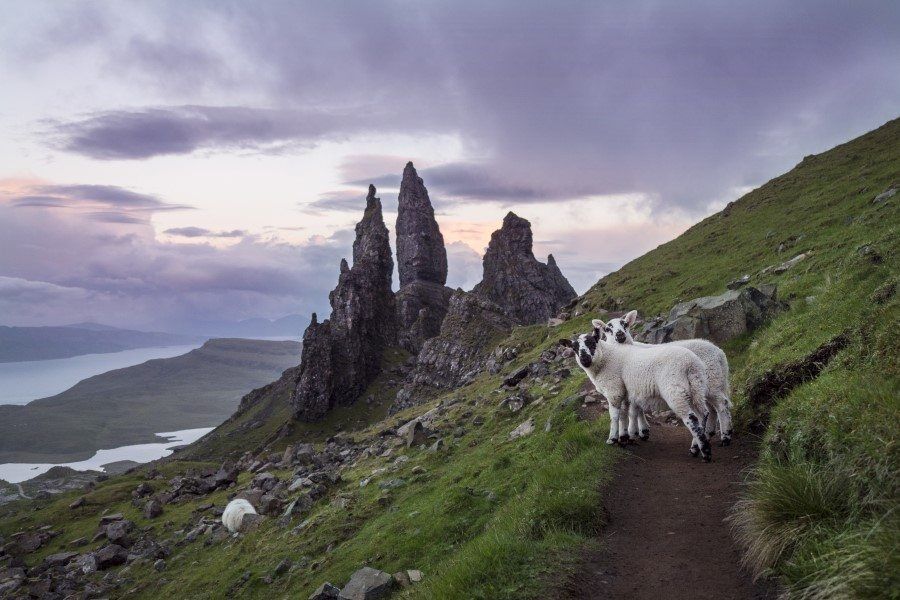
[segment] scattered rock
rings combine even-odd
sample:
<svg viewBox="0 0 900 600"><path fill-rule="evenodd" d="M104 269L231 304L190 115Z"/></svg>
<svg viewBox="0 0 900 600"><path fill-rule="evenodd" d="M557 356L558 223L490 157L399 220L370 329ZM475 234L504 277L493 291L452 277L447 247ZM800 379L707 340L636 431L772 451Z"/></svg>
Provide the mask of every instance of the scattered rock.
<svg viewBox="0 0 900 600"><path fill-rule="evenodd" d="M521 424L509 434L509 439L512 440L531 434L535 428L535 423L533 418L530 418Z"/></svg>
<svg viewBox="0 0 900 600"><path fill-rule="evenodd" d="M876 204L884 202L891 198L897 194L898 188L896 185L891 185L887 190L879 194L873 199L873 203Z"/></svg>
<svg viewBox="0 0 900 600"><path fill-rule="evenodd" d="M165 560L161 559L157 559L154 563L153 566L154 570L158 572L161 572L166 569L166 564Z"/></svg>
<svg viewBox="0 0 900 600"><path fill-rule="evenodd" d="M94 555L97 570L105 570L109 568L123 564L127 561L128 553L126 549L116 544L110 544L97 551Z"/></svg>
<svg viewBox="0 0 900 600"><path fill-rule="evenodd" d="M326 582L321 585L313 594L309 596L309 600L331 600L339 598L341 590L330 583Z"/></svg>
<svg viewBox="0 0 900 600"><path fill-rule="evenodd" d="M420 421L416 420L413 425L407 429L405 437L405 443L407 447L417 447L426 444L428 440L428 434Z"/></svg>
<svg viewBox="0 0 900 600"><path fill-rule="evenodd" d="M530 365L525 365L516 371L508 377L503 380L503 385L509 387L515 387L524 379L529 375L531 369Z"/></svg>
<svg viewBox="0 0 900 600"><path fill-rule="evenodd" d="M290 568L292 564L290 560L284 557L274 569L273 574L275 577L282 575L287 572Z"/></svg>
<svg viewBox="0 0 900 600"><path fill-rule="evenodd" d="M339 600L373 600L384 597L388 594L392 586L393 582L391 575L382 571L368 567L363 567L354 573L345 587L340 591Z"/></svg>
<svg viewBox="0 0 900 600"><path fill-rule="evenodd" d="M804 260L808 257L808 253L802 253L779 265L772 270L773 274L781 274L785 272Z"/></svg>
<svg viewBox="0 0 900 600"><path fill-rule="evenodd" d="M163 504L156 499L150 499L145 505L143 510L143 514L146 519L153 519L159 516L163 513Z"/></svg>
<svg viewBox="0 0 900 600"><path fill-rule="evenodd" d="M730 290L737 290L745 285L749 282L751 278L749 274L746 274L728 283L726 287Z"/></svg>
<svg viewBox="0 0 900 600"><path fill-rule="evenodd" d="M77 499L69 504L69 508L74 510L75 509L79 508L85 505L86 501L85 497L80 497Z"/></svg>

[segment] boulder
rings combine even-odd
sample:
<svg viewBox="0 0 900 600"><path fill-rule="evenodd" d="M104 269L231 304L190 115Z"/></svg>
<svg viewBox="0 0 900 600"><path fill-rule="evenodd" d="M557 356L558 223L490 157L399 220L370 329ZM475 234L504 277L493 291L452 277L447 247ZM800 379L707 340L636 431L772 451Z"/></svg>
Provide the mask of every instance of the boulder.
<svg viewBox="0 0 900 600"><path fill-rule="evenodd" d="M884 202L896 195L899 189L897 185L891 185L887 190L879 194L873 199L873 203L876 204Z"/></svg>
<svg viewBox="0 0 900 600"><path fill-rule="evenodd" d="M775 292L770 296L751 286L736 290L731 290L719 296L702 297L678 304L671 310L664 324L652 327L636 336L638 340L654 344L693 338L704 338L720 345L737 336L756 329L777 314L784 306L774 298Z"/></svg>
<svg viewBox="0 0 900 600"><path fill-rule="evenodd" d="M483 277L481 282L474 287L473 292L492 301L519 324L530 324L545 323L578 295L560 271L552 255L548 256L547 264L539 262L533 254L533 240L530 222L510 212L504 218L501 228L493 233L483 260Z"/></svg>
<svg viewBox="0 0 900 600"><path fill-rule="evenodd" d="M390 574L370 567L363 567L355 572L348 583L341 591L339 595L339 600L373 600L387 596L390 591L393 584L393 580Z"/></svg>
<svg viewBox="0 0 900 600"><path fill-rule="evenodd" d="M131 541L128 536L130 532L134 529L134 524L131 520L122 520L113 522L106 525L105 531L107 539L113 544L117 544L121 546L127 547L131 545Z"/></svg>
<svg viewBox="0 0 900 600"><path fill-rule="evenodd" d="M159 516L163 513L163 508L162 504L159 500L155 499L150 499L145 505L143 510L143 514L146 519L153 519Z"/></svg>
<svg viewBox="0 0 900 600"><path fill-rule="evenodd" d="M736 290L740 288L749 283L751 278L749 274L746 274L738 278L729 282L726 287L730 290Z"/></svg>
<svg viewBox="0 0 900 600"><path fill-rule="evenodd" d="M405 440L406 447L417 447L427 443L428 439L428 435L427 432L420 421L416 420L412 426L407 429Z"/></svg>
<svg viewBox="0 0 900 600"><path fill-rule="evenodd" d="M309 596L309 600L331 600L339 598L341 590L328 582L325 582L314 591L312 595Z"/></svg>
<svg viewBox="0 0 900 600"><path fill-rule="evenodd" d="M125 548L116 544L110 544L102 548L93 554L96 562L96 570L105 570L109 568L123 564L127 561L128 553Z"/></svg>

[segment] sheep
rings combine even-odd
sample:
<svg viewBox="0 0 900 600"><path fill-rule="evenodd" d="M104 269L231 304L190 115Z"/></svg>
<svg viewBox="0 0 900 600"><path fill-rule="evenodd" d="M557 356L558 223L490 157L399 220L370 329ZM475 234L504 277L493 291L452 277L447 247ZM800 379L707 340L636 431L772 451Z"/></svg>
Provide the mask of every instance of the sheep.
<svg viewBox="0 0 900 600"><path fill-rule="evenodd" d="M226 506L222 515L222 522L229 532L233 533L240 531L243 521L244 515L249 514L258 514L251 503L245 499L238 498L230 501Z"/></svg>
<svg viewBox="0 0 900 600"><path fill-rule="evenodd" d="M730 446L732 433L729 365L725 353L713 343L703 339L689 339L670 342L668 344L686 348L694 353L705 364L708 383L707 402L711 412L706 429L708 437L715 436L717 420L719 425L720 439L720 446ZM637 311L632 310L621 318L613 319L606 323L603 334L619 343L630 344L640 347L654 346L634 341L630 331L637 317ZM638 424L643 430L645 420Z"/></svg>
<svg viewBox="0 0 900 600"><path fill-rule="evenodd" d="M626 433L624 420L619 416L624 405L636 428L639 410L656 408L663 402L681 419L692 435L691 455L701 455L705 462L711 461L711 449L705 429L709 411L705 400L707 393L706 369L698 357L685 348L665 345L642 348L603 339L602 334L606 324L595 318L593 332L580 335L577 339L566 344L575 349L578 363L598 390L607 398L609 404L610 430L607 443L612 444L629 440L631 433Z"/></svg>

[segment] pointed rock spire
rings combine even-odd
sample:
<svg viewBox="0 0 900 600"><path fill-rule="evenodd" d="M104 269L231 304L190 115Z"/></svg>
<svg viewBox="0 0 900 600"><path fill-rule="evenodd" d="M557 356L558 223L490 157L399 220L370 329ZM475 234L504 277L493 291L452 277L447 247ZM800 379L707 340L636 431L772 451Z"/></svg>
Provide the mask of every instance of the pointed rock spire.
<svg viewBox="0 0 900 600"><path fill-rule="evenodd" d="M559 309L575 297L576 293L559 269L551 254L547 264L540 263L533 254L533 238L530 222L509 211L505 217L501 228L492 234L488 249L483 260L483 279L472 291L488 298L504 309L507 314L522 324L533 324L543 322L557 313Z"/></svg>
<svg viewBox="0 0 900 600"><path fill-rule="evenodd" d="M380 201L375 195L375 188L370 186L363 217L356 227L356 238L353 245L353 267L342 259L338 284L329 296L332 311L329 319L320 324L314 316L304 335L299 379L292 398L295 416L307 422L319 419L335 406L352 404L380 372L382 355L385 349L396 344L396 318L394 294L391 289L393 262L387 229L384 223Z"/></svg>
<svg viewBox="0 0 900 600"><path fill-rule="evenodd" d="M447 277L447 256L443 237L434 216L434 211L425 185L417 173L413 163L409 161L404 170L398 200L398 215L396 223L398 270L401 286L414 281L424 281L445 285Z"/></svg>

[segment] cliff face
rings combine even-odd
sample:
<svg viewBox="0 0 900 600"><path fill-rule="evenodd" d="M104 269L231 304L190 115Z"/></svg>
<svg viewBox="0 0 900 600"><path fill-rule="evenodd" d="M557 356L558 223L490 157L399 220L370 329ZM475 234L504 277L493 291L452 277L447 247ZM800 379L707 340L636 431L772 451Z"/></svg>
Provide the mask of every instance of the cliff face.
<svg viewBox="0 0 900 600"><path fill-rule="evenodd" d="M427 190L411 162L405 166L398 199L398 215L396 227L398 267L400 286L396 299L400 345L414 354L419 352L424 341L438 334L445 316L452 290L445 286L447 275L447 257L443 237L434 216L434 212Z"/></svg>
<svg viewBox="0 0 900 600"><path fill-rule="evenodd" d="M540 262L533 255L533 241L530 222L510 212L505 217L501 228L493 233L483 261L483 279L472 291L477 294L489 299L497 304L511 317L521 324L533 324L540 323L557 314L560 309L576 296L576 292L562 274L551 254L546 265Z"/></svg>
<svg viewBox="0 0 900 600"><path fill-rule="evenodd" d="M330 319L318 324L315 314L305 333L298 384L292 398L295 417L311 422L320 418L336 405L353 403L378 374L384 350L398 342L394 295L391 289L393 265L387 228L384 224L380 199L376 198L374 186L370 186L363 218L356 226L356 237L353 247L353 268L342 259L338 284L329 296L332 311Z"/></svg>

